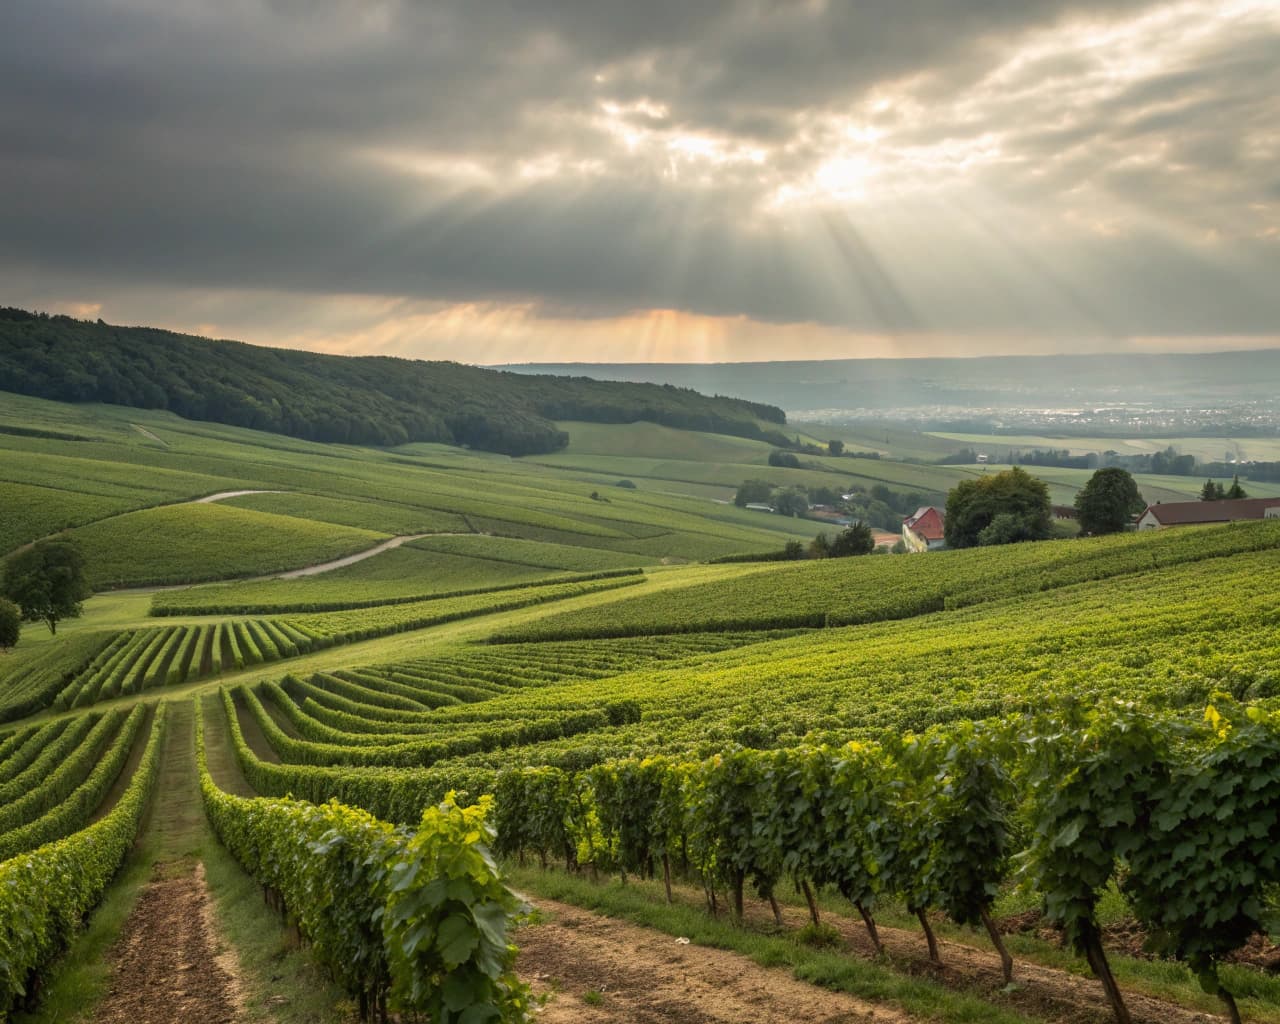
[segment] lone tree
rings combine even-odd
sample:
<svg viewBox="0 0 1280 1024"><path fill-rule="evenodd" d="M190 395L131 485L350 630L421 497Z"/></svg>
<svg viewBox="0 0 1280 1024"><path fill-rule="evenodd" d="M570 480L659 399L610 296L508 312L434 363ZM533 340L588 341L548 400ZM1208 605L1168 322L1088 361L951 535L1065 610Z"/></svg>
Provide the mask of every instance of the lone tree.
<svg viewBox="0 0 1280 1024"><path fill-rule="evenodd" d="M24 620L46 622L52 634L56 634L56 625L61 619L79 617L82 611L82 602L92 593L84 577L84 559L79 547L69 536L64 535L38 542L10 558L6 564L2 588L4 595L18 605Z"/></svg>
<svg viewBox="0 0 1280 1024"><path fill-rule="evenodd" d="M1048 485L1017 467L999 473L964 481L948 493L944 526L946 544L954 549L1024 540L1039 540L1047 538L1052 533ZM988 531L998 517L1002 517L992 530Z"/></svg>
<svg viewBox="0 0 1280 1024"><path fill-rule="evenodd" d="M827 442L828 451L831 456L841 456L844 450L844 442L838 439L832 439Z"/></svg>
<svg viewBox="0 0 1280 1024"><path fill-rule="evenodd" d="M1249 497L1241 485L1237 474L1233 476L1233 480L1229 489L1225 493L1224 497L1227 499L1243 499Z"/></svg>
<svg viewBox="0 0 1280 1024"><path fill-rule="evenodd" d="M18 606L8 599L0 598L0 650L6 650L16 645L20 637L21 625L21 611Z"/></svg>
<svg viewBox="0 0 1280 1024"><path fill-rule="evenodd" d="M828 553L829 557L844 557L870 554L875 548L875 542L871 527L864 522L856 521L839 533L831 543Z"/></svg>
<svg viewBox="0 0 1280 1024"><path fill-rule="evenodd" d="M1074 504L1077 511L1082 532L1097 535L1120 532L1129 524L1131 515L1144 509L1144 502L1130 473L1118 467L1108 467L1096 471L1081 491L1077 493Z"/></svg>

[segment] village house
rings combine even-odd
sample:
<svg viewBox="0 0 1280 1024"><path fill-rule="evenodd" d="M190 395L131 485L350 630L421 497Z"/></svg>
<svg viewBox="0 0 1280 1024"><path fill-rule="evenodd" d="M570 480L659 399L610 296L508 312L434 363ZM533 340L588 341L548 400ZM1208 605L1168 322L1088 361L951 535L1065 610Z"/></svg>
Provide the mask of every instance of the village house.
<svg viewBox="0 0 1280 1024"><path fill-rule="evenodd" d="M922 552L939 548L944 546L944 513L934 506L925 506L918 509L915 513L904 520L902 531L902 539L909 551Z"/></svg>
<svg viewBox="0 0 1280 1024"><path fill-rule="evenodd" d="M1263 519L1280 519L1280 497L1215 500L1202 500L1166 503L1148 506L1137 521L1137 529L1141 531L1183 525L1206 524Z"/></svg>

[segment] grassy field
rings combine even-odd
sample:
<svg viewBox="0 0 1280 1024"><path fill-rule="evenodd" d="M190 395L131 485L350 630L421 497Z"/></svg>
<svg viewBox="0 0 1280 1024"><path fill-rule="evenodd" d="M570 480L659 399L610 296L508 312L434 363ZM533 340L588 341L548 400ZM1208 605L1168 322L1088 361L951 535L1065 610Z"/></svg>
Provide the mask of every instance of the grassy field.
<svg viewBox="0 0 1280 1024"><path fill-rule="evenodd" d="M153 599L153 606L165 614L197 614L206 609L240 608L266 612L275 610L324 605L339 607L368 603L387 603L462 591L508 587L562 573L551 570L420 550L409 544L342 568L310 577L208 585L158 593Z"/></svg>
<svg viewBox="0 0 1280 1024"><path fill-rule="evenodd" d="M1067 450L1073 454L1101 453L1112 449L1122 455L1152 454L1173 447L1181 454L1191 454L1201 461L1245 460L1254 461L1280 461L1280 438L1180 436L1143 438L1088 437L1040 435L999 435L932 432L929 436L959 447L972 447L983 451L1004 452L1010 448Z"/></svg>
<svg viewBox="0 0 1280 1024"><path fill-rule="evenodd" d="M228 506L363 529L385 534L405 535L425 533L469 532L464 519L460 514L400 504L392 500L347 500L300 493L260 493L229 498L223 504Z"/></svg>
<svg viewBox="0 0 1280 1024"><path fill-rule="evenodd" d="M212 504L180 504L132 512L82 527L74 532L84 551L90 584L99 589L222 578L278 572L331 560L373 547L387 538L385 534L298 518Z"/></svg>
<svg viewBox="0 0 1280 1024"><path fill-rule="evenodd" d="M97 406L73 407L7 395L0 396L0 423L24 433L0 432L0 491L13 510L0 533L4 551L66 527L75 527L91 551L95 584L115 586L261 575L356 551L370 535L482 533L613 553L570 560L621 563L701 560L726 554L774 549L793 536L811 537L816 529L793 521L767 520L699 498L602 486L537 463L428 445L386 450L321 445L224 426L186 422L168 414ZM285 491L231 498L216 508L159 511L153 507L235 490ZM452 579L437 590L460 587L464 565L442 559L442 571ZM478 563L470 587L494 583L492 568Z"/></svg>

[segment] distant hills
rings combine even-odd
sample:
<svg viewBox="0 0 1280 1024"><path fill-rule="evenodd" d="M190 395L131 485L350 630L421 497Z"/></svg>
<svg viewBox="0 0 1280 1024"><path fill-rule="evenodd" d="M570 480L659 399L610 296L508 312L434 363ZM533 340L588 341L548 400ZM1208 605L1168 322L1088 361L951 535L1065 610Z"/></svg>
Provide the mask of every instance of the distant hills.
<svg viewBox="0 0 1280 1024"><path fill-rule="evenodd" d="M582 375L617 381L665 383L774 403L791 413L859 410L868 412L950 408L1004 409L1038 405L1048 407L1126 405L1190 407L1219 403L1275 405L1280 394L1280 349L1199 354L1120 354L897 359L868 359L702 364L532 364L504 367L518 372Z"/></svg>
<svg viewBox="0 0 1280 1024"><path fill-rule="evenodd" d="M645 420L676 428L714 432L787 444L778 428L787 422L782 411L774 405L705 395L675 385L605 382L579 377L527 375L446 362L433 362L384 357L345 357L217 341L151 328L122 326L0 307L0 390L60 401L104 403L170 411L187 418L265 430L317 441L389 446L412 442L437 442L514 455L554 451L568 442L553 420L623 423Z"/></svg>

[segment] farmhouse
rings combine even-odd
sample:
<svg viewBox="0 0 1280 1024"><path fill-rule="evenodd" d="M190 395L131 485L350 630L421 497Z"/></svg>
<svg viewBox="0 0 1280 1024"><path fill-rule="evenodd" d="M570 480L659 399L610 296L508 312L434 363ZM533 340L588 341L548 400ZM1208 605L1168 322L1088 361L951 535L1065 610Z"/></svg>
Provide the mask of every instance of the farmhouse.
<svg viewBox="0 0 1280 1024"><path fill-rule="evenodd" d="M943 524L944 513L934 506L925 506L918 509L915 513L904 520L902 532L903 541L909 551L922 552L939 548L945 545Z"/></svg>
<svg viewBox="0 0 1280 1024"><path fill-rule="evenodd" d="M1280 497L1264 498L1174 502L1148 506L1137 521L1137 530L1158 529L1181 525L1205 524L1260 519L1280 519Z"/></svg>

